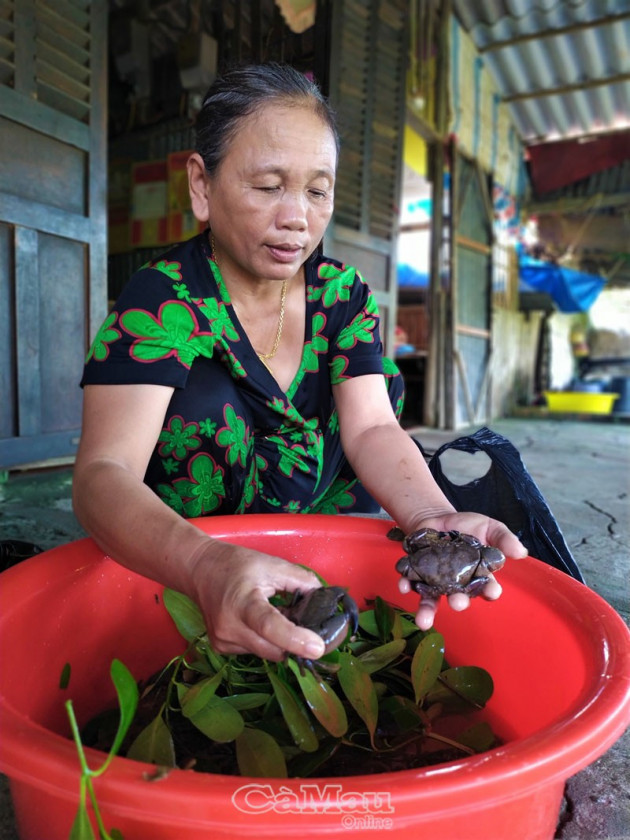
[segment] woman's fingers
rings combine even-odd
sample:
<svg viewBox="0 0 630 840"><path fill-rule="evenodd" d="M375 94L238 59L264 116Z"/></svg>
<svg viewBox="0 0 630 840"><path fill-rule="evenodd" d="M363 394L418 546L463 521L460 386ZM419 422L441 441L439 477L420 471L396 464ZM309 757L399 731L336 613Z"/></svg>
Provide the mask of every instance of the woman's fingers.
<svg viewBox="0 0 630 840"><path fill-rule="evenodd" d="M488 543L498 548L505 554L506 558L511 558L518 559L528 556L528 550L516 536L504 524L491 519L488 531Z"/></svg>
<svg viewBox="0 0 630 840"><path fill-rule="evenodd" d="M484 587L481 594L484 599L492 601L498 599L502 593L502 587L493 574L488 574L489 582Z"/></svg>
<svg viewBox="0 0 630 840"><path fill-rule="evenodd" d="M279 592L308 591L319 586L319 580L313 572L282 559L240 547L226 546L223 552L197 569L198 600L204 612L209 636L215 649L222 653L252 653L268 660L280 660L288 652L306 658L316 659L323 655L325 645L318 635L289 621L281 612L270 604L269 598Z"/></svg>
<svg viewBox="0 0 630 840"><path fill-rule="evenodd" d="M244 615L244 622L249 629L258 636L281 651L281 655L288 652L305 658L314 659L320 658L325 653L325 646L323 640L314 632L298 626L285 617L280 611L272 606L265 598L260 597L251 600Z"/></svg>
<svg viewBox="0 0 630 840"><path fill-rule="evenodd" d="M433 626L434 620L438 605L438 601L423 597L417 610L415 620L416 625L422 630L428 630Z"/></svg>
<svg viewBox="0 0 630 840"><path fill-rule="evenodd" d="M441 599L422 596L416 615L415 622L420 629L427 630L433 626L437 610ZM446 596L450 608L458 612L466 610L470 605L471 599L465 592L460 592ZM484 599L490 601L498 599L502 593L502 588L494 576L490 573L488 582L482 590L481 595ZM407 594L412 591L410 581L402 577L399 581L399 591L403 594Z"/></svg>

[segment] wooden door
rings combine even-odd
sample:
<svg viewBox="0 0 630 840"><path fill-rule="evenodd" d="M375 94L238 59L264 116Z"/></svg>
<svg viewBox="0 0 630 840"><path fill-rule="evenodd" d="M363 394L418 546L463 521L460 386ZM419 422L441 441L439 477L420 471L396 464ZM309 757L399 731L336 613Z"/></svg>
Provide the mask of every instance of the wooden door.
<svg viewBox="0 0 630 840"><path fill-rule="evenodd" d="M462 155L453 144L451 148L448 249L450 253L450 281L446 285L446 333L444 345L445 405L446 427L455 429L470 425L483 425L491 419L490 389L491 355L491 288L492 266L493 216L491 193L491 176L483 171L479 163Z"/></svg>
<svg viewBox="0 0 630 840"><path fill-rule="evenodd" d="M78 440L81 416L81 392L78 385L89 340L106 312L106 88L107 3L103 0L0 0L0 467L4 468L74 454Z"/></svg>
<svg viewBox="0 0 630 840"><path fill-rule="evenodd" d="M358 268L375 295L380 311L382 336L386 351L392 354L397 298L396 265L396 242L401 179L402 142L404 131L408 4L402 0L336 0L332 3L329 96L338 114L342 143L335 195L335 213L325 241L325 253Z"/></svg>

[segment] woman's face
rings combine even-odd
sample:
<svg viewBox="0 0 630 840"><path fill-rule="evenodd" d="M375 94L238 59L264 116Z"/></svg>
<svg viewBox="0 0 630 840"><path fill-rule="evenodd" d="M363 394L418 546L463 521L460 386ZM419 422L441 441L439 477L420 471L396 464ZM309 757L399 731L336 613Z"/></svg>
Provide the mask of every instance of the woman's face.
<svg viewBox="0 0 630 840"><path fill-rule="evenodd" d="M262 107L255 113L243 119L228 145L225 157L213 176L207 177L206 190L209 220L217 245L218 259L222 270L249 282L265 279L282 280L293 277L320 242L332 215L337 154L333 133L310 107L272 104Z"/></svg>

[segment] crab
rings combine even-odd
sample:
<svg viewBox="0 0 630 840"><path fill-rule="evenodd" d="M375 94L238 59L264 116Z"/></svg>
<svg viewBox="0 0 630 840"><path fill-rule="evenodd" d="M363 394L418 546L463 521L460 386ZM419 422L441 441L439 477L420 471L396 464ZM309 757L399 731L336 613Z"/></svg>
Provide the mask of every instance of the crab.
<svg viewBox="0 0 630 840"><path fill-rule="evenodd" d="M458 593L464 593L471 597L479 595L490 579L490 574L504 566L505 556L499 549L483 544L477 537L454 530L448 532L425 528L407 535L403 540L403 548L408 553L397 561L396 570L409 581L412 589L425 597L431 598Z"/></svg>
<svg viewBox="0 0 630 840"><path fill-rule="evenodd" d="M290 605L281 609L283 614L296 625L310 629L322 638L325 644L324 655L334 650L346 639L349 628L353 636L358 629L359 611L356 602L341 586L325 586L303 593L297 590ZM313 661L295 656L301 669L305 666L313 671Z"/></svg>

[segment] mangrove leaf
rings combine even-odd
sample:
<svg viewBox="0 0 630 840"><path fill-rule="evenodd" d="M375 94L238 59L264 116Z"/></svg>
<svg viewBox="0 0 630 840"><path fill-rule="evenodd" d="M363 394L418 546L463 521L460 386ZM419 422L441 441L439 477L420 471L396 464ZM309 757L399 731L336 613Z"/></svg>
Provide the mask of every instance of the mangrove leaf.
<svg viewBox="0 0 630 840"><path fill-rule="evenodd" d="M88 815L84 794L80 800L76 815L69 835L69 840L96 840L94 831Z"/></svg>
<svg viewBox="0 0 630 840"><path fill-rule="evenodd" d="M315 774L318 769L323 765L332 757L339 746L340 740L336 738L328 738L322 741L317 751L312 753L300 753L291 760L289 766L291 777L307 778Z"/></svg>
<svg viewBox="0 0 630 840"><path fill-rule="evenodd" d="M208 678L206 678L191 686L187 686L180 683L177 687L179 699L184 717L191 718L203 710L214 696L218 687L222 683L225 671L223 668L220 672Z"/></svg>
<svg viewBox="0 0 630 840"><path fill-rule="evenodd" d="M486 670L476 666L459 666L442 671L439 677L439 681L431 688L426 698L428 703L440 703L447 711L469 711L471 705L476 708L483 708L492 695L494 687L492 678Z"/></svg>
<svg viewBox="0 0 630 840"><path fill-rule="evenodd" d="M306 711L291 686L269 668L268 675L284 719L296 745L306 752L314 752L319 746L318 740L309 719Z"/></svg>
<svg viewBox="0 0 630 840"><path fill-rule="evenodd" d="M340 666L337 676L342 689L349 702L367 727L372 745L374 745L374 737L378 716L378 698L370 676L365 669L361 661L350 654L345 652L340 652Z"/></svg>
<svg viewBox="0 0 630 840"><path fill-rule="evenodd" d="M316 718L331 735L338 737L344 735L348 728L348 722L345 709L341 701L331 686L327 683L319 679L308 669L301 669L295 660L288 658L288 665L295 675L308 706Z"/></svg>
<svg viewBox="0 0 630 840"><path fill-rule="evenodd" d="M116 734L106 760L98 770L92 771L92 775L96 776L104 773L119 750L123 742L135 715L139 699L139 691L136 681L125 665L119 659L113 659L110 669L110 675L116 690L120 713L120 718Z"/></svg>
<svg viewBox="0 0 630 840"><path fill-rule="evenodd" d="M235 694L229 695L224 698L229 704L240 711L253 709L264 705L272 695L266 692L248 692L250 693Z"/></svg>
<svg viewBox="0 0 630 840"><path fill-rule="evenodd" d="M384 668L390 664L398 658L405 648L406 642L402 639L396 639L368 650L360 654L357 658L361 663L366 673L371 674Z"/></svg>
<svg viewBox="0 0 630 840"><path fill-rule="evenodd" d="M420 703L435 684L441 670L444 653L444 639L440 633L434 632L429 634L418 644L413 657L411 667L411 677L416 703Z"/></svg>
<svg viewBox="0 0 630 840"><path fill-rule="evenodd" d="M420 728L424 728L426 721L419 707L409 698L399 695L393 695L383 699L380 704L380 710L387 715L391 716L396 728L402 732L406 732Z"/></svg>
<svg viewBox="0 0 630 840"><path fill-rule="evenodd" d="M237 737L235 742L237 762L241 775L246 776L274 778L287 778L286 762L281 749L273 736L262 730L246 727L241 734Z"/></svg>
<svg viewBox="0 0 630 840"><path fill-rule="evenodd" d="M190 716L186 715L192 724L211 740L223 743L235 740L242 732L244 728L244 720L240 712L221 697L213 696L201 710Z"/></svg>
<svg viewBox="0 0 630 840"><path fill-rule="evenodd" d="M497 743L497 739L490 725L485 721L481 721L471 726L458 734L457 741L470 748L476 753L484 752L494 747Z"/></svg>
<svg viewBox="0 0 630 840"><path fill-rule="evenodd" d="M126 754L128 758L167 767L176 767L176 759L173 741L170 731L160 712L138 735L132 743Z"/></svg>
<svg viewBox="0 0 630 840"><path fill-rule="evenodd" d="M207 632L202 614L196 603L185 595L174 590L166 588L163 594L163 600L166 608L183 638L190 643Z"/></svg>
<svg viewBox="0 0 630 840"><path fill-rule="evenodd" d="M389 641L392 636L392 632L394 625L394 609L381 598L377 596L374 601L374 613L377 630L377 634L382 643Z"/></svg>

